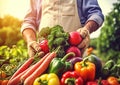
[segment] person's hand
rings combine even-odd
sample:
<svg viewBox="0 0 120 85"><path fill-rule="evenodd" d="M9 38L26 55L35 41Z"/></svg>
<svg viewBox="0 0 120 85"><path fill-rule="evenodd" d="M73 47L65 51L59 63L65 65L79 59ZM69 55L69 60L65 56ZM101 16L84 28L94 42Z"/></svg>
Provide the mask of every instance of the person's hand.
<svg viewBox="0 0 120 85"><path fill-rule="evenodd" d="M30 57L34 57L36 54L36 52L38 57L42 57L44 54L43 50L42 52L38 42L34 41L30 41L32 42L29 42L27 46L28 48L28 53Z"/></svg>
<svg viewBox="0 0 120 85"><path fill-rule="evenodd" d="M84 52L89 45L90 41L90 37L89 32L88 30L84 28L81 28L76 31L79 32L83 39L82 41L78 46L79 50L80 48L83 56Z"/></svg>

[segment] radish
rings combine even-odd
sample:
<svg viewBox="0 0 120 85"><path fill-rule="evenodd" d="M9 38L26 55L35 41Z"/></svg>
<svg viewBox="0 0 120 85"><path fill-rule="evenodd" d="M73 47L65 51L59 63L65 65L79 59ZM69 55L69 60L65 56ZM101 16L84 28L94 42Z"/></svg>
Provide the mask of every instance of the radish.
<svg viewBox="0 0 120 85"><path fill-rule="evenodd" d="M80 44L82 42L82 38L79 32L73 31L74 32L70 32L69 35L69 40L68 40L70 45L75 45L75 46Z"/></svg>
<svg viewBox="0 0 120 85"><path fill-rule="evenodd" d="M46 40L42 40L39 45L40 45L41 49L45 54L49 52L48 41L49 40L44 39Z"/></svg>
<svg viewBox="0 0 120 85"><path fill-rule="evenodd" d="M79 48L75 46L73 46L69 47L66 51L66 53L73 52L75 53L75 57L81 57L81 52ZM72 58L74 56L69 57Z"/></svg>

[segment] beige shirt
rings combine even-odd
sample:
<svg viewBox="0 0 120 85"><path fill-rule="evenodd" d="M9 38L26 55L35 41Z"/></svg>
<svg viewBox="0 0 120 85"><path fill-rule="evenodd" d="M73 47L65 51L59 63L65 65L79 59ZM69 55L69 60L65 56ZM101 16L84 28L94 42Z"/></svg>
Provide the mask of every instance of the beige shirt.
<svg viewBox="0 0 120 85"><path fill-rule="evenodd" d="M80 19L78 15L77 5L77 1L75 0L43 0L42 3L42 11L41 20L39 28L39 32L42 28L47 27L52 27L56 25L61 25L67 33L68 32L74 31L81 27Z"/></svg>

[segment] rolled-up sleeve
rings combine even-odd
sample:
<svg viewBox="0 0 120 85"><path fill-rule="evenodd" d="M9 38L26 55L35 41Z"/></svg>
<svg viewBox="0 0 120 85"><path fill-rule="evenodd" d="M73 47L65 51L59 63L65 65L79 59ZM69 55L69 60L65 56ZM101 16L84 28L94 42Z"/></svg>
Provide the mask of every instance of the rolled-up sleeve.
<svg viewBox="0 0 120 85"><path fill-rule="evenodd" d="M28 28L33 29L35 31L37 31L39 25L38 16L38 9L37 11L38 7L37 9L38 4L38 0L30 0L30 6L26 14L21 27L21 32L24 32L22 31ZM39 0L39 1L40 1L41 0Z"/></svg>
<svg viewBox="0 0 120 85"><path fill-rule="evenodd" d="M104 18L104 14L103 16L102 11L97 1L98 0L81 0L81 6L79 6L80 8L78 11L82 13L79 13L81 17L82 23L84 23L84 24L88 22L89 20L93 20L94 21L100 26L103 24ZM78 1L79 1L80 0L78 0Z"/></svg>

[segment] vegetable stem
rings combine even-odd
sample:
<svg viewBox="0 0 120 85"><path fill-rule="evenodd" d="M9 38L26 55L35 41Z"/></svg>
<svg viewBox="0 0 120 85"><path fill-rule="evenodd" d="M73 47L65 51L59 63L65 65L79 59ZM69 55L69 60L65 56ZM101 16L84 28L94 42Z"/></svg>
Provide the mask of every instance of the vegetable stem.
<svg viewBox="0 0 120 85"><path fill-rule="evenodd" d="M68 57L73 56L75 56L75 53L74 52L70 52L66 54L61 60L61 61L65 61Z"/></svg>

